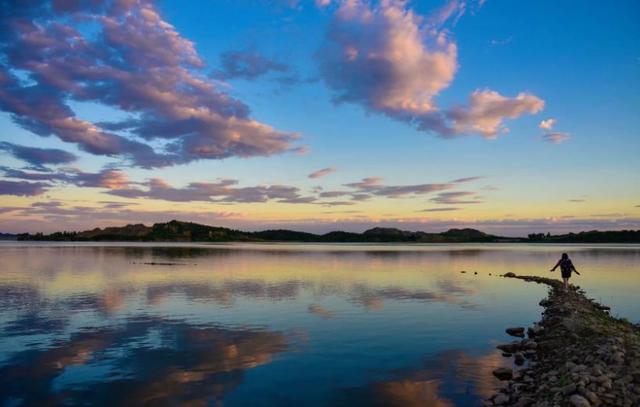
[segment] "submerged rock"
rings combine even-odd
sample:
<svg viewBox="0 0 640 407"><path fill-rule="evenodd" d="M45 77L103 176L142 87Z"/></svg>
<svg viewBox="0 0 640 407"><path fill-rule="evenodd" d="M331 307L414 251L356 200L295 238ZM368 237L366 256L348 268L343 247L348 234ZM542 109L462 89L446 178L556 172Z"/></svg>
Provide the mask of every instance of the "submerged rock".
<svg viewBox="0 0 640 407"><path fill-rule="evenodd" d="M501 367L502 368L498 368L493 371L493 375L500 380L510 380L513 376L513 371L511 368Z"/></svg>
<svg viewBox="0 0 640 407"><path fill-rule="evenodd" d="M505 330L508 335L519 337L524 337L524 333L525 329L524 327L510 327Z"/></svg>

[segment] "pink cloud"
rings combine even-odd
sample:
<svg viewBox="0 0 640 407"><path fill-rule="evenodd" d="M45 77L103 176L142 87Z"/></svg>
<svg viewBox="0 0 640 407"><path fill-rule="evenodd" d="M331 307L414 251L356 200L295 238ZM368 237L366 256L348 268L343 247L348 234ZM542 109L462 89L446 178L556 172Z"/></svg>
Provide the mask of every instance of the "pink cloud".
<svg viewBox="0 0 640 407"><path fill-rule="evenodd" d="M456 20L465 13L466 2L451 0L426 20L413 12L403 0L383 0L375 6L365 0L349 0L341 3L329 27L325 44L319 55L322 76L327 84L334 92L334 101L357 103L370 111L382 113L392 118L410 123L422 131L431 132L443 137L474 133L489 138L495 138L499 133L509 131L502 123L507 119L515 119L525 114L535 114L542 110L545 101L530 93L520 93L512 98L490 90L476 90L470 94L468 105L442 109L437 106L435 98L451 84L458 69L457 45L440 26L450 19Z"/></svg>
<svg viewBox="0 0 640 407"><path fill-rule="evenodd" d="M336 101L361 103L368 108L398 117L420 114L434 110L433 97L449 85L457 69L457 47L444 33L425 29L420 24L422 19L404 6L404 2L391 0L382 2L375 8L362 1L354 0L342 2L329 28L328 41L321 53L321 66L325 80L336 93Z"/></svg>
<svg viewBox="0 0 640 407"><path fill-rule="evenodd" d="M335 172L337 168L332 167L328 167L316 171L309 174L307 178L315 179L320 178Z"/></svg>
<svg viewBox="0 0 640 407"><path fill-rule="evenodd" d="M113 2L113 4L71 2L51 8L32 2L16 4L17 10L2 19L3 26L7 27L0 36L3 56L8 65L0 72L0 109L9 112L18 124L36 134L43 136L54 135L92 154L126 158L134 164L143 167L157 167L203 159L218 159L235 156L244 157L271 155L291 150L297 134L282 132L252 119L247 105L219 90L214 84L196 73L204 65L191 42L183 37L146 1ZM115 123L94 123L78 118L68 104L68 100L97 102L131 114L131 119ZM91 37L82 33L79 27L88 22L95 23L97 28ZM28 74L31 83L27 85L15 75L16 68Z"/></svg>
<svg viewBox="0 0 640 407"><path fill-rule="evenodd" d="M452 121L455 133L463 133L467 132L478 133L488 138L495 138L499 133L509 131L502 124L505 118L515 119L527 113L532 114L540 112L544 107L544 101L532 94L522 93L513 98L505 97L494 91L486 90L476 90L470 95L468 105L455 107L449 110L447 114Z"/></svg>
<svg viewBox="0 0 640 407"><path fill-rule="evenodd" d="M545 142L548 142L554 144L561 144L569 140L571 137L569 133L559 132L556 132L552 133L548 133L543 135L542 137Z"/></svg>

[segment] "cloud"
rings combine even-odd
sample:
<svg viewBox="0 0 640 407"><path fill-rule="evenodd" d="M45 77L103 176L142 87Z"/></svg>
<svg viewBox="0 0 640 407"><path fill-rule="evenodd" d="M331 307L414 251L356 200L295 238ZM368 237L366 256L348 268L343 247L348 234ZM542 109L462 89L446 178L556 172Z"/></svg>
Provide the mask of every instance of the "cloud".
<svg viewBox="0 0 640 407"><path fill-rule="evenodd" d="M469 96L469 102L467 106L458 106L451 108L446 115L452 120L454 132L459 134L468 132L480 134L488 138L494 138L501 132L508 132L508 128L501 125L505 118L515 119L526 113L535 114L542 110L544 106L544 101L534 95L526 93L520 93L514 98L507 98L494 91L486 90L476 90Z"/></svg>
<svg viewBox="0 0 640 407"><path fill-rule="evenodd" d="M570 202L575 203L581 203L587 201L584 199L569 199L566 201Z"/></svg>
<svg viewBox="0 0 640 407"><path fill-rule="evenodd" d="M364 193L376 196L391 197L399 197L409 195L421 195L444 190L451 189L454 187L454 183L435 183L404 185L385 185L381 182L384 180L380 177L367 177L358 182L346 184L344 185L357 190L357 192Z"/></svg>
<svg viewBox="0 0 640 407"><path fill-rule="evenodd" d="M337 11L327 34L327 42L321 52L321 68L324 79L336 93L335 100L342 102L357 102L374 111L379 111L398 118L434 111L432 97L450 84L457 69L457 47L442 33L426 30L420 27L421 18L411 11L404 8L404 1L383 1L374 9L365 2L356 0L343 2Z"/></svg>
<svg viewBox="0 0 640 407"><path fill-rule="evenodd" d="M132 186L110 189L105 193L126 198L140 198L155 199L176 202L193 202L197 201L208 202L235 203L261 203L271 201L282 203L316 203L316 198L312 196L302 196L299 187L283 185L265 185L246 187L237 187L238 181L231 179L221 179L215 182L193 182L182 188L173 187L160 178L155 178L143 183L144 189Z"/></svg>
<svg viewBox="0 0 640 407"><path fill-rule="evenodd" d="M460 208L452 207L442 207L440 208L430 208L421 210L421 212L444 212L455 211L460 210Z"/></svg>
<svg viewBox="0 0 640 407"><path fill-rule="evenodd" d="M452 17L456 21L465 11L465 1L450 1L426 20L406 7L406 2L399 0L388 0L380 2L375 6L364 0L343 1L328 28L325 43L319 53L321 76L333 91L335 101L361 104L366 110L384 114L392 118L410 123L422 131L431 132L443 137L451 137L463 134L476 133L488 138L495 138L499 133L509 131L502 123L506 119L514 119L526 114L537 114L544 106L544 101L532 94L522 92L511 98L490 90L476 90L470 94L468 107L459 105L448 109L440 109L435 102L435 97L450 85L458 69L457 54L457 45L440 26Z"/></svg>
<svg viewBox="0 0 640 407"><path fill-rule="evenodd" d="M554 144L561 144L569 140L571 137L569 133L560 132L556 132L552 133L549 133L542 135L543 141Z"/></svg>
<svg viewBox="0 0 640 407"><path fill-rule="evenodd" d="M452 19L452 25L456 25L459 20L464 14L466 11L466 5L467 5L465 0L450 0L442 6L437 10L430 16L429 15L428 21L432 26L439 27L445 24L447 21Z"/></svg>
<svg viewBox="0 0 640 407"><path fill-rule="evenodd" d="M483 201L477 196L475 192L465 191L453 191L451 192L445 192L441 193L436 197L429 200L433 202L440 204L458 205L459 204L472 204L483 203ZM470 199L464 199L466 198L472 198Z"/></svg>
<svg viewBox="0 0 640 407"><path fill-rule="evenodd" d="M550 119L547 119L540 121L539 126L540 129L546 130L550 130L554 127L557 122L556 119L552 118L548 118Z"/></svg>
<svg viewBox="0 0 640 407"><path fill-rule="evenodd" d="M223 80L240 78L241 79L252 80L265 75L271 72L285 73L289 71L289 67L284 64L268 58L261 54L255 51L243 51L237 50L224 52L220 57L221 69L214 72L214 76Z"/></svg>
<svg viewBox="0 0 640 407"><path fill-rule="evenodd" d="M266 156L291 150L297 134L278 131L251 118L249 108L243 103L220 91L216 86L195 73L204 65L191 42L184 38L146 1L110 2L78 2L56 3L53 8L41 1L15 3L11 13L3 15L1 23L6 28L0 32L0 46L5 64L0 65L0 109L9 113L17 124L40 136L54 135L64 141L75 144L82 150L93 154L123 158L135 165L148 168L166 166L203 159L220 159L228 157ZM78 117L68 104L69 100L104 104L128 114L130 118L114 123L93 123ZM82 28L91 25L91 36Z"/></svg>
<svg viewBox="0 0 640 407"><path fill-rule="evenodd" d="M320 178L335 172L337 168L333 167L328 167L316 171L309 174L307 178L315 179Z"/></svg>
<svg viewBox="0 0 640 407"><path fill-rule="evenodd" d="M4 180L0 180L0 195L30 196L35 196L44 193L49 185L45 183L41 182L12 181Z"/></svg>
<svg viewBox="0 0 640 407"><path fill-rule="evenodd" d="M44 169L44 165L53 164L51 165L67 164L76 160L77 158L74 154L60 149L49 149L25 146L15 144L7 142L0 142L0 149L8 152L15 157L28 163L35 167L35 168Z"/></svg>
<svg viewBox="0 0 640 407"><path fill-rule="evenodd" d="M5 177L24 180L37 181L45 181L41 184L43 192L46 188L54 186L55 183L70 184L83 187L117 189L130 188L132 184L126 174L120 170L116 169L104 169L96 173L85 172L74 168L67 168L63 171L49 172L31 172L0 166L0 171L2 171Z"/></svg>
<svg viewBox="0 0 640 407"><path fill-rule="evenodd" d="M472 182L486 178L483 176L474 176L472 177L468 177L456 179L450 182L455 183L463 183Z"/></svg>
<svg viewBox="0 0 640 407"><path fill-rule="evenodd" d="M513 36L511 36L501 39L493 39L489 41L490 45L495 46L501 46L509 44L513 41Z"/></svg>

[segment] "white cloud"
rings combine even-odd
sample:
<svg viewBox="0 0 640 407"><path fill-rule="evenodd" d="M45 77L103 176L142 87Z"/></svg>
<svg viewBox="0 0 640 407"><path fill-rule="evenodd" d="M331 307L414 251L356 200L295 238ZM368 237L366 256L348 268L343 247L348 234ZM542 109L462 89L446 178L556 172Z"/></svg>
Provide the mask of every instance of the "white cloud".
<svg viewBox="0 0 640 407"><path fill-rule="evenodd" d="M551 130L555 125L557 121L553 118L548 118L550 119L547 119L540 121L539 126L539 128L546 130Z"/></svg>

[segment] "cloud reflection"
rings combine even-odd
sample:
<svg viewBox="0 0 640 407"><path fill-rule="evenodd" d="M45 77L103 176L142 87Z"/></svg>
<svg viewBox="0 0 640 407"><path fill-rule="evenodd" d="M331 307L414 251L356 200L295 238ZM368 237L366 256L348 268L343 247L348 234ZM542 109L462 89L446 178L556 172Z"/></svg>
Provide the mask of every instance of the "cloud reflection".
<svg viewBox="0 0 640 407"><path fill-rule="evenodd" d="M482 399L489 398L501 384L491 373L497 367L504 365L509 362L497 352L492 351L482 355L474 355L458 350L448 350L438 354L436 358L425 360L423 368L389 372L390 380L373 381L363 386L343 389L336 403L340 405L375 406L425 406L446 407L458 405L476 405Z"/></svg>
<svg viewBox="0 0 640 407"><path fill-rule="evenodd" d="M51 347L17 353L0 370L0 392L6 400L20 400L25 404L67 403L72 404L94 397L107 405L178 404L190 404L205 405L222 399L225 394L243 381L245 370L272 362L273 355L288 350L288 338L280 332L251 329L230 329L208 326L198 326L179 321L157 318L126 319L124 325L91 331L73 333L68 340L58 340ZM94 371L104 371L102 378L91 375L85 378L74 376L72 366L91 365ZM67 375L81 382L82 386L65 386L63 378ZM54 383L64 389L56 393Z"/></svg>

